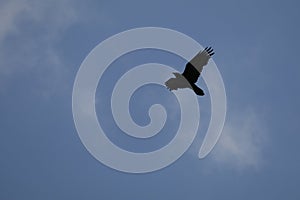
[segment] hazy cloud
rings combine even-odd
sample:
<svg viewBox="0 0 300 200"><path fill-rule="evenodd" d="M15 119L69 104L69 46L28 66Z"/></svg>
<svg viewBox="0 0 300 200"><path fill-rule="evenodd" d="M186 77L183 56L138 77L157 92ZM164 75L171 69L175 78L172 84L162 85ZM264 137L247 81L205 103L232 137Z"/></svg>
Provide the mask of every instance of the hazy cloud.
<svg viewBox="0 0 300 200"><path fill-rule="evenodd" d="M40 74L40 79L47 88L47 90L57 88L57 83L55 82L62 80L66 69L64 65L64 60L59 54L57 50L59 41L62 39L64 31L66 30L77 21L76 12L76 6L68 0L41 1L33 0L21 1L14 0L10 1L1 2L0 13L0 20L1 24L0 31L0 72L1 86L0 91L4 90L10 79L13 79L16 74L25 72L26 73Z"/></svg>
<svg viewBox="0 0 300 200"><path fill-rule="evenodd" d="M23 1L17 2L19 1L6 1L1 3L0 12L0 18L1 22L0 31L0 42L10 33L17 31L16 21L18 17L24 11L28 10L28 5Z"/></svg>
<svg viewBox="0 0 300 200"><path fill-rule="evenodd" d="M228 116L224 129L219 141L212 152L211 158L218 163L219 163L223 166L232 167L239 170L249 168L259 169L262 165L264 161L264 146L266 145L267 137L267 131L264 125L262 117L256 112L252 110L247 110L242 113L234 113L230 116Z"/></svg>

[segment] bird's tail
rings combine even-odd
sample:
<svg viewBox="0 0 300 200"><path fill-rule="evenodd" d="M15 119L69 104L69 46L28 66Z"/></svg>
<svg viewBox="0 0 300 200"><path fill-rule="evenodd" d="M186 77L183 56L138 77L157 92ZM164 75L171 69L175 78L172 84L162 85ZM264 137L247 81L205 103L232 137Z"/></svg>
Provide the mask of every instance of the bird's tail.
<svg viewBox="0 0 300 200"><path fill-rule="evenodd" d="M193 90L196 94L200 96L204 96L205 95L203 90L193 83L190 83L191 86Z"/></svg>

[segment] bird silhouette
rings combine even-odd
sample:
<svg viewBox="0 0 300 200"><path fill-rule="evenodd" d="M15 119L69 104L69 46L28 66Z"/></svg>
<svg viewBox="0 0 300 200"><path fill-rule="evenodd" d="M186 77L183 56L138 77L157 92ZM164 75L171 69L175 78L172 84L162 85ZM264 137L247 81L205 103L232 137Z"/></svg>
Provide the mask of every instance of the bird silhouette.
<svg viewBox="0 0 300 200"><path fill-rule="evenodd" d="M189 61L186 65L183 73L182 74L174 72L175 78L171 78L167 81L165 83L166 86L170 91L184 88L188 88L192 89L195 93L196 94L200 96L204 96L204 91L196 85L195 84L200 76L204 66L207 65L208 61L214 53L212 48L210 47L206 47L205 49L201 51Z"/></svg>

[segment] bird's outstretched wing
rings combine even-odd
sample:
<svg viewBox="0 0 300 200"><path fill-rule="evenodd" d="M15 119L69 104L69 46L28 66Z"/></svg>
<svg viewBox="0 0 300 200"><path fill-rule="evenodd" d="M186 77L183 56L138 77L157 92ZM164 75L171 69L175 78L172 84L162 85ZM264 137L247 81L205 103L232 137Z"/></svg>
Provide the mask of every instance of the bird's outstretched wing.
<svg viewBox="0 0 300 200"><path fill-rule="evenodd" d="M197 55L192 58L190 62L199 72L200 73L202 72L203 68L208 62L208 61L212 55L214 55L213 49L211 47L207 47L202 51L200 51Z"/></svg>
<svg viewBox="0 0 300 200"><path fill-rule="evenodd" d="M202 71L204 66L208 63L208 61L212 55L214 55L213 49L211 47L207 47L202 51L201 51L194 57L193 57L191 61L187 63L184 71L182 75L191 83L196 83Z"/></svg>

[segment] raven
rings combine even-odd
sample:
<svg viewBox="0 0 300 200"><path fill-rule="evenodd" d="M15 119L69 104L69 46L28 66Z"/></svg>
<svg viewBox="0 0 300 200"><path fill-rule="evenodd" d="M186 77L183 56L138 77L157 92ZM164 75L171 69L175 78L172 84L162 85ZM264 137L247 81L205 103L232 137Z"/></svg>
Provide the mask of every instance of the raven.
<svg viewBox="0 0 300 200"><path fill-rule="evenodd" d="M200 96L204 96L204 93L202 89L195 85L202 71L204 66L208 63L209 58L213 55L214 55L213 49L211 47L207 47L202 51L201 51L195 56L186 64L184 72L181 74L174 72L175 78L171 78L167 81L165 83L166 87L171 91L172 90L176 90L179 88L188 88L193 89L193 90L196 94Z"/></svg>

